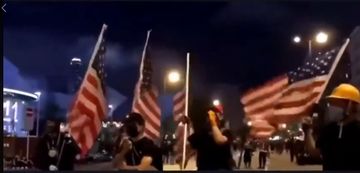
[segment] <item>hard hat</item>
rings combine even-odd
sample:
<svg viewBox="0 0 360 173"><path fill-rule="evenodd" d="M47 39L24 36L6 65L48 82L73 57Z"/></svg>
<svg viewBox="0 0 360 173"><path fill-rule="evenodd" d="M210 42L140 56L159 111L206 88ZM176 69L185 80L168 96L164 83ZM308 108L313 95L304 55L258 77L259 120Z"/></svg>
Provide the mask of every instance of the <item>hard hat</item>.
<svg viewBox="0 0 360 173"><path fill-rule="evenodd" d="M326 98L331 98L340 99L349 100L357 103L360 104L360 93L358 89L352 85L348 84L341 84L332 91L331 95Z"/></svg>

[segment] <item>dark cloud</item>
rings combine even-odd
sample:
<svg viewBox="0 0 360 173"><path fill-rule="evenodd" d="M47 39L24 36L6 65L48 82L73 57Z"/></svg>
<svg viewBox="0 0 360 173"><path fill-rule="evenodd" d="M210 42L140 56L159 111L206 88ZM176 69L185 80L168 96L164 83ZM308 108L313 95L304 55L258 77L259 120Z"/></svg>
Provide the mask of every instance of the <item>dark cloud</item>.
<svg viewBox="0 0 360 173"><path fill-rule="evenodd" d="M242 24L251 23L257 23L264 26L267 25L275 25L283 22L287 19L291 18L294 14L289 9L279 3L253 2L232 2L221 10L214 18L213 21L216 24L228 26L237 26Z"/></svg>

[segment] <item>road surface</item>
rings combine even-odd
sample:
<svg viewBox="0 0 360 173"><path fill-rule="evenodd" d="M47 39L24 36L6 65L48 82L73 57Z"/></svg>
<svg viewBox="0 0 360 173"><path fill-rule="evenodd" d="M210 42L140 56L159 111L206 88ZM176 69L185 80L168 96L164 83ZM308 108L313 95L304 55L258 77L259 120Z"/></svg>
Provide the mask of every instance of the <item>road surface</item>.
<svg viewBox="0 0 360 173"><path fill-rule="evenodd" d="M287 170L291 171L295 171L299 170L300 171L304 170L309 171L317 171L322 170L322 166L320 165L298 165L295 163L291 163L289 157L288 153L284 153L280 155L278 154L271 154L270 159L267 170L276 171L283 171ZM78 165L76 166L76 170L88 170L99 171L104 170L102 171L114 170L113 168L112 170L111 162L106 162L102 163L95 163L83 165ZM240 170L255 170L257 171L261 169L257 169L258 165L258 153L255 152L253 157L252 160L252 169L248 169L244 168L244 164L242 162ZM187 167L186 170L196 170L196 163L195 158L192 158L189 162ZM178 170L181 168L177 165L167 165L165 164L163 168L165 170Z"/></svg>
<svg viewBox="0 0 360 173"><path fill-rule="evenodd" d="M280 155L278 154L271 154L270 159L269 165L267 170L276 171L283 171L287 170L292 171L302 170L313 171L321 171L323 166L319 165L298 165L295 163L291 163L290 160L288 153L284 153ZM258 153L254 153L254 155L252 159L252 169L248 169L244 168L244 164L242 162L240 170L254 170L258 171L261 169L257 169L258 165ZM196 170L196 168L195 159L193 159L189 161L189 166L185 169L188 170ZM164 170L179 170L179 166L177 165L164 165Z"/></svg>

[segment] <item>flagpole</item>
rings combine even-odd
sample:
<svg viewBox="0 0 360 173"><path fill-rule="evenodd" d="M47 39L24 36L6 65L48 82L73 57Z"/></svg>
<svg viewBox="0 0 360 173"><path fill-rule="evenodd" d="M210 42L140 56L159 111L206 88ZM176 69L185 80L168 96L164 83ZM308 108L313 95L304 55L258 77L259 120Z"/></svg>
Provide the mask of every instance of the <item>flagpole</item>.
<svg viewBox="0 0 360 173"><path fill-rule="evenodd" d="M345 43L343 44L338 53L331 68L329 72L329 76L328 80L325 81L324 89L321 91L317 100L316 103L319 103L320 99L321 101L322 95L323 95L332 76L345 50L350 41L350 40L351 39L347 38Z"/></svg>
<svg viewBox="0 0 360 173"><path fill-rule="evenodd" d="M147 48L150 35L150 34L152 30L148 30L147 33L146 41L145 42L143 52L142 51L142 56L140 64L139 75L139 79L137 83L136 82L135 91L135 97L133 98L136 98L138 94L137 91L138 91L137 86L138 88L137 84L138 86L139 81L141 81L143 77L142 74L142 72L144 64L144 59L146 55L146 50ZM137 99L133 99L132 109L135 105L135 100Z"/></svg>
<svg viewBox="0 0 360 173"><path fill-rule="evenodd" d="M185 116L188 116L189 111L188 110L189 91L189 76L190 58L190 53L187 53L187 58L186 75L186 84L185 89L186 87L185 100ZM186 153L186 149L187 133L187 129L188 125L186 122L184 128L183 144L182 163L181 168L182 170L185 169Z"/></svg>

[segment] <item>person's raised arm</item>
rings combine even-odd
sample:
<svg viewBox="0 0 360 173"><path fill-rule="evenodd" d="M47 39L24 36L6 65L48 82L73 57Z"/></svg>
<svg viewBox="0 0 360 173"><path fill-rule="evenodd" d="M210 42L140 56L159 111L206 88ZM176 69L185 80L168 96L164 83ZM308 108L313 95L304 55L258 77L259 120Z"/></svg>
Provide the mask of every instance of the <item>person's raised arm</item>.
<svg viewBox="0 0 360 173"><path fill-rule="evenodd" d="M213 135L212 134L213 138L217 144L223 144L227 142L228 142L228 138L222 134L222 133L217 124L216 117L216 116L215 112L211 111L209 111L208 114L210 122Z"/></svg>

